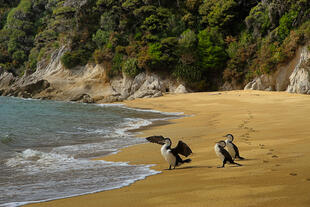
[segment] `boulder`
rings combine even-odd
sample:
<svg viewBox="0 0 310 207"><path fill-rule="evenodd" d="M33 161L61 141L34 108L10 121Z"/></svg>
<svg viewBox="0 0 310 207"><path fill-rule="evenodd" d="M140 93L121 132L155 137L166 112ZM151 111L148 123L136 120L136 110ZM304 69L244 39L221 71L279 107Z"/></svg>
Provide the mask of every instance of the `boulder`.
<svg viewBox="0 0 310 207"><path fill-rule="evenodd" d="M187 93L188 93L188 92L185 87L185 86L181 84L175 89L174 93L178 94Z"/></svg>
<svg viewBox="0 0 310 207"><path fill-rule="evenodd" d="M19 91L26 92L33 95L34 94L40 93L42 91L46 89L50 86L50 83L46 80L39 80L34 82L33 82L21 87L22 88L18 89Z"/></svg>
<svg viewBox="0 0 310 207"><path fill-rule="evenodd" d="M86 94L79 94L75 96L70 99L70 101L75 101L85 103L94 103L94 99L93 98L92 99L90 95Z"/></svg>
<svg viewBox="0 0 310 207"><path fill-rule="evenodd" d="M272 86L273 84L273 80L271 76L269 75L263 75L261 76L256 78L252 81L247 84L244 89L245 90L264 90L268 91L273 90Z"/></svg>
<svg viewBox="0 0 310 207"><path fill-rule="evenodd" d="M3 89L10 87L17 79L13 74L6 71L4 71L0 69L0 88L4 88Z"/></svg>

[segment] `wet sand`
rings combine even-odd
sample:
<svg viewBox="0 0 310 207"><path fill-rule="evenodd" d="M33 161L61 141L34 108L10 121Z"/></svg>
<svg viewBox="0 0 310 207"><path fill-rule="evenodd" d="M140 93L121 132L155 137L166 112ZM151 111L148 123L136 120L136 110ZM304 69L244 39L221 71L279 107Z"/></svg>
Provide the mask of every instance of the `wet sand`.
<svg viewBox="0 0 310 207"><path fill-rule="evenodd" d="M160 135L171 138L174 146L180 138L191 147L194 153L191 157L193 161L174 170L166 170L169 166L160 155L160 145L150 143L138 145L126 148L117 154L102 158L109 161L127 161L132 164L155 164L154 169L163 173L148 177L129 186L119 189L36 204L26 205L28 206L75 207L96 207L100 206L115 207L153 207L157 206L174 207L241 207L246 206L269 207L297 207L310 206L310 96L275 92L245 91L225 92L198 93L174 95L169 94L158 98L133 100L124 102L127 106L153 109L168 112L182 112L191 116L170 121L167 125L157 125L143 129L141 136ZM229 164L224 168L216 168L222 164L214 152L214 145L216 141L223 139L223 134L232 133L235 137L234 143L239 147L240 155L246 159L237 162L244 166L238 167Z"/></svg>

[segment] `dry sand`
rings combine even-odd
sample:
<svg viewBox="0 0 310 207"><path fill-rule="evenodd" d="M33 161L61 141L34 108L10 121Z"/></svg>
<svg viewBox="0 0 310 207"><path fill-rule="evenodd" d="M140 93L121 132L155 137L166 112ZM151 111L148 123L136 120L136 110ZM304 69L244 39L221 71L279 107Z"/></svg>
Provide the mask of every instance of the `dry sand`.
<svg viewBox="0 0 310 207"><path fill-rule="evenodd" d="M310 96L275 92L243 91L228 92L199 93L176 95L166 95L162 97L150 99L142 99L124 102L129 106L154 109L169 112L182 112L192 116L170 121L169 125L159 125L145 129L140 137L152 135L161 135L172 138L173 147L180 138L184 141L193 149L192 163L180 167L175 170L166 170L168 165L160 155L160 145L149 143L135 146L124 149L118 154L102 158L111 161L128 161L133 164L157 164L152 168L163 172L124 188L76 197L29 205L31 206L72 207L151 207L156 206L179 207L243 207L247 206L282 207L310 207ZM235 143L239 148L240 154L247 159L239 162L244 166L238 167L228 165L222 169L216 167L222 164L214 152L214 143L230 132L235 135Z"/></svg>

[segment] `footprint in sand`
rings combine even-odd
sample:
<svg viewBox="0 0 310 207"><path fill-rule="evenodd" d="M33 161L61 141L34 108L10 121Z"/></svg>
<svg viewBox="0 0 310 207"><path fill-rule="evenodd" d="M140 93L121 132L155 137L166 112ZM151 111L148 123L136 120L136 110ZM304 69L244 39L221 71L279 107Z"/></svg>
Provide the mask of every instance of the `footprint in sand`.
<svg viewBox="0 0 310 207"><path fill-rule="evenodd" d="M273 155L272 158L278 158L278 156L277 155Z"/></svg>
<svg viewBox="0 0 310 207"><path fill-rule="evenodd" d="M272 154L271 152L269 152L265 154L269 155L273 155Z"/></svg>
<svg viewBox="0 0 310 207"><path fill-rule="evenodd" d="M307 178L306 181L310 181L310 178Z"/></svg>
<svg viewBox="0 0 310 207"><path fill-rule="evenodd" d="M264 160L263 159L263 163L268 163L270 161Z"/></svg>
<svg viewBox="0 0 310 207"><path fill-rule="evenodd" d="M271 150L271 152L275 150L273 149L269 149L270 152Z"/></svg>
<svg viewBox="0 0 310 207"><path fill-rule="evenodd" d="M289 175L293 176L297 176L297 173L290 173Z"/></svg>
<svg viewBox="0 0 310 207"><path fill-rule="evenodd" d="M249 131L251 132L255 132L257 131L252 128L249 128Z"/></svg>

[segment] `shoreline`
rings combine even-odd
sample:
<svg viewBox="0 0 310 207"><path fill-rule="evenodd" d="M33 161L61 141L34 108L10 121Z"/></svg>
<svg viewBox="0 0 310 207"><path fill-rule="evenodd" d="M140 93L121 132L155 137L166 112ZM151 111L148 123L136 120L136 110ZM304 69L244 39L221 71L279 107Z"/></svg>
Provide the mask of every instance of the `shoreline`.
<svg viewBox="0 0 310 207"><path fill-rule="evenodd" d="M147 177L161 173L161 171L156 171L150 168L153 166L141 163L141 167L145 168L145 174L137 176L137 177L129 179L123 182L118 184L120 186L112 186L99 190L76 194L45 199L34 201L31 200L18 202L13 202L0 204L0 206L4 205L5 206L22 206L39 203L43 203L56 200L63 199L80 196L102 192L117 189L128 186L138 181L143 180ZM124 104L116 103L114 104L106 104L110 106L115 105L117 107L129 109L135 111L145 111L147 114L152 112L161 114L165 117L159 118L155 118L154 120L147 118L142 118L148 123L132 127L130 129L126 129L126 135L128 132L129 139L140 139L138 135L142 130L150 128L154 126L159 126L169 124L169 120L181 118L184 116L179 113L167 113L144 108L129 107ZM118 153L122 150L132 146L139 145L139 144L131 144L124 147L117 150L117 151L96 157L89 158L89 161L94 160L100 160L104 161L104 158ZM127 162L121 162L121 164L127 165ZM99 107L101 107L97 104L94 104ZM146 143L139 143L144 144Z"/></svg>
<svg viewBox="0 0 310 207"><path fill-rule="evenodd" d="M307 163L308 159L302 156L310 145L310 132L305 125L310 119L310 108L307 104L310 98L304 95L274 92L246 91L235 91L231 92L218 92L171 95L150 99L142 99L123 102L129 107L148 108L168 112L182 111L186 114L191 114L195 116L169 120L169 124L146 127L137 131L142 132L141 137L152 135L160 135L171 137L174 147L178 139L185 141L194 151L193 162L170 171L166 171L167 164L160 155L160 146L150 143L131 146L121 150L116 154L103 157L107 161L122 161L131 164L156 164L151 169L163 171L161 173L136 182L128 186L113 190L41 203L31 204L26 206L154 206L261 206L308 206L310 202L306 194L310 189L310 167ZM220 163L213 150L214 142L227 132L231 132L235 135L241 156L248 159L238 162L245 166L239 167L228 166L223 169L216 168ZM290 132L291 125L296 126L301 134L306 134L305 138L295 138L296 133ZM302 130L294 123L303 120ZM301 151L297 153L293 146L297 146ZM284 139L285 134L290 139ZM224 193L226 198L222 200ZM301 142L305 145L300 147Z"/></svg>

